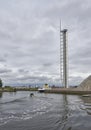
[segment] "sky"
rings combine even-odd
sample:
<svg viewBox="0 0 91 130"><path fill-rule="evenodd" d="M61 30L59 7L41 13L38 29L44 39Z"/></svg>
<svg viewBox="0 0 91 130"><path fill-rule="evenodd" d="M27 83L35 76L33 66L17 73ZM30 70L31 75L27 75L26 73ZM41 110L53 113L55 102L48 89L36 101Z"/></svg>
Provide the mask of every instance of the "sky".
<svg viewBox="0 0 91 130"><path fill-rule="evenodd" d="M69 82L70 85L76 85L80 84L83 80L85 78L91 74L91 17L91 0L0 0L0 77L2 80L4 85L35 84L46 84L44 83L53 84L61 84L60 75L60 19L62 22L62 28L68 29L68 54Z"/></svg>

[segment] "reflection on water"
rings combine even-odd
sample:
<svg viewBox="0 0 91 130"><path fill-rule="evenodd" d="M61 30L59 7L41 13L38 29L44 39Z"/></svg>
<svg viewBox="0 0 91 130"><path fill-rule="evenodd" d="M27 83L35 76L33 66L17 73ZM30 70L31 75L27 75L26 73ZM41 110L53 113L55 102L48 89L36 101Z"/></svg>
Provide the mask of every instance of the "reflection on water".
<svg viewBox="0 0 91 130"><path fill-rule="evenodd" d="M0 92L0 98L2 98L3 94L4 93Z"/></svg>
<svg viewBox="0 0 91 130"><path fill-rule="evenodd" d="M61 125L62 129L65 129L65 127L67 120L69 116L69 111L68 104L67 95L63 95L63 107L64 109L62 119L63 128Z"/></svg>
<svg viewBox="0 0 91 130"><path fill-rule="evenodd" d="M64 129L69 115L67 114L69 113L68 109L68 105L67 96L66 95L62 95L60 102L59 106L60 104L60 110L59 117L60 115L59 122L57 129L61 129L60 128L63 130Z"/></svg>
<svg viewBox="0 0 91 130"><path fill-rule="evenodd" d="M84 108L88 115L91 115L91 96L87 96L87 97L82 96L81 98L82 98L84 104Z"/></svg>
<svg viewBox="0 0 91 130"><path fill-rule="evenodd" d="M91 130L91 99L90 97L74 96L70 95L52 94L42 94L35 92L33 97L30 97L30 92L18 92L16 93L3 93L3 96L1 96L0 103L0 130L10 130L14 128L14 130L23 130L32 128L30 129L32 130L56 130Z"/></svg>
<svg viewBox="0 0 91 130"><path fill-rule="evenodd" d="M81 100L82 98L83 102L87 104L87 103L90 104L91 102L91 96L86 96L88 97L82 96L81 95Z"/></svg>

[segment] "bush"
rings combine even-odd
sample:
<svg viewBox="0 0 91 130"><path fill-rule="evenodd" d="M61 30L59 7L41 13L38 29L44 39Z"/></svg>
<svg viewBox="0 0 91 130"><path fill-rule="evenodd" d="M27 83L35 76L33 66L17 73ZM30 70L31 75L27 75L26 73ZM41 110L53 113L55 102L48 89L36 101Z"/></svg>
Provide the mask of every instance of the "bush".
<svg viewBox="0 0 91 130"><path fill-rule="evenodd" d="M1 78L0 80L0 87L1 89L3 84Z"/></svg>

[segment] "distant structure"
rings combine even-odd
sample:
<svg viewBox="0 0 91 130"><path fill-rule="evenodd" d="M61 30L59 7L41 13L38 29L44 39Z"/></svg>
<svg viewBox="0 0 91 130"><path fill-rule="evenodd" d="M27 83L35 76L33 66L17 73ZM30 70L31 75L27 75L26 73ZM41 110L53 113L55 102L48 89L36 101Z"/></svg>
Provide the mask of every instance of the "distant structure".
<svg viewBox="0 0 91 130"><path fill-rule="evenodd" d="M60 74L62 86L65 88L68 88L68 57L67 50L68 52L67 43L67 29L65 29L61 30L61 23L60 26Z"/></svg>
<svg viewBox="0 0 91 130"><path fill-rule="evenodd" d="M81 84L76 88L80 90L91 91L91 75L89 76L81 82Z"/></svg>

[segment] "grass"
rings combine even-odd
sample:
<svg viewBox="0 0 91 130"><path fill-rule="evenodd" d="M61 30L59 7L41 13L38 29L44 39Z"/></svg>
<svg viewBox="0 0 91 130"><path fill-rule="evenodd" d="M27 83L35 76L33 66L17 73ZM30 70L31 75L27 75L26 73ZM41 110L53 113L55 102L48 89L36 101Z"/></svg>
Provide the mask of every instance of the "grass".
<svg viewBox="0 0 91 130"><path fill-rule="evenodd" d="M23 87L25 88L19 87L15 88L15 87L6 86L2 88L0 88L0 92L10 92L23 91L37 91L37 88L29 88Z"/></svg>

